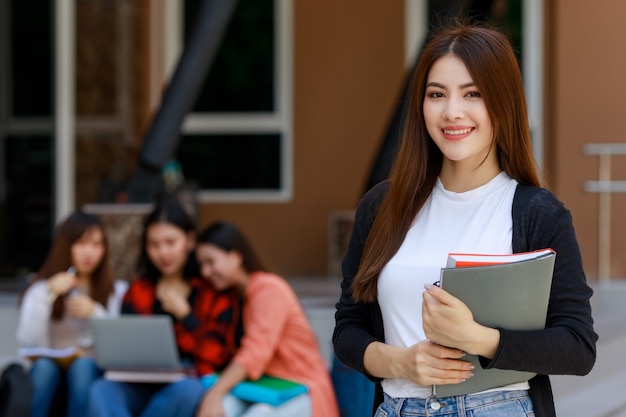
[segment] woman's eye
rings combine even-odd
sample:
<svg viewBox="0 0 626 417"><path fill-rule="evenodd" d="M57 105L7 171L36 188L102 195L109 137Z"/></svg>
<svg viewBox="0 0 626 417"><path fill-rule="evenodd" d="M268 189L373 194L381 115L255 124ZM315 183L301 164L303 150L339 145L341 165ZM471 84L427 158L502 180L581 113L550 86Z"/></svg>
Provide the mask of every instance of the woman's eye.
<svg viewBox="0 0 626 417"><path fill-rule="evenodd" d="M473 98L477 98L481 97L481 96L480 92L477 91L467 92L467 96Z"/></svg>
<svg viewBox="0 0 626 417"><path fill-rule="evenodd" d="M430 93L426 95L428 95L428 97L433 98L440 98L444 96L443 93L439 92L430 92Z"/></svg>

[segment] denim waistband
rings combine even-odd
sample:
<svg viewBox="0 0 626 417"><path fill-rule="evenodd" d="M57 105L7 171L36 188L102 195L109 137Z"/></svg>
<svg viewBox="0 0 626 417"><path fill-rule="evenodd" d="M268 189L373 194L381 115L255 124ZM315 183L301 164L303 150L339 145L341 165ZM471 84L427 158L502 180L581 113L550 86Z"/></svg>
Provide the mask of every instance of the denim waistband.
<svg viewBox="0 0 626 417"><path fill-rule="evenodd" d="M462 410L469 410L482 407L486 405L518 399L528 398L528 390L506 390L502 391L494 391L467 395L437 398L433 397L425 398L393 398L384 393L384 401L388 406L396 411L397 415L426 415L431 416L455 414Z"/></svg>

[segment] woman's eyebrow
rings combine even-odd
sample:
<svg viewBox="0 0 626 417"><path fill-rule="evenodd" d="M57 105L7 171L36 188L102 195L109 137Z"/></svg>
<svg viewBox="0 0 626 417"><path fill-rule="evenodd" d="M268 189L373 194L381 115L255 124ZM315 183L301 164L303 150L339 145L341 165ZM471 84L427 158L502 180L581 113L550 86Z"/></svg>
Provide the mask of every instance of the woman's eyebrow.
<svg viewBox="0 0 626 417"><path fill-rule="evenodd" d="M437 82L433 82L428 82L426 86L427 87L433 87L445 89L446 87L443 85ZM475 87L477 85L472 81L467 83L466 83L459 86L461 90L462 89L469 88L471 87Z"/></svg>

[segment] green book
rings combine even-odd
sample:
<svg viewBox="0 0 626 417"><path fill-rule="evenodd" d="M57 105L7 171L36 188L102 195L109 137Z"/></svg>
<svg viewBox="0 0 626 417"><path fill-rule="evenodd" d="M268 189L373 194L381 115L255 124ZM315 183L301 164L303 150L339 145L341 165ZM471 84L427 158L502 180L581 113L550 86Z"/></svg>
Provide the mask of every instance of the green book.
<svg viewBox="0 0 626 417"><path fill-rule="evenodd" d="M285 379L273 377L268 375L264 375L256 380L249 380L240 382L231 390L231 394L240 399L245 401L266 403L274 406L279 405L301 394L308 392L307 386L297 382ZM204 387L208 389L212 387L218 380L219 374L213 373L201 377L201 381Z"/></svg>

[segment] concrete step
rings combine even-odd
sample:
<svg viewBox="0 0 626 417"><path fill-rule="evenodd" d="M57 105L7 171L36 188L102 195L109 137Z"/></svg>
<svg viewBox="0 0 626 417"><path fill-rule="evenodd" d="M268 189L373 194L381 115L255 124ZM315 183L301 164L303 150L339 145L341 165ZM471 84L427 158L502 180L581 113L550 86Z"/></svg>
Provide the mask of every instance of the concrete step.
<svg viewBox="0 0 626 417"><path fill-rule="evenodd" d="M623 391L626 386L626 360L624 356L626 348L626 285L622 282L613 282L609 284L598 285L594 287L594 295L591 300L593 312L595 329L599 336L597 347L597 357L595 365L591 372L584 377L570 376L551 376L555 399L556 410L558 416L613 417L626 417L626 396Z"/></svg>
<svg viewBox="0 0 626 417"><path fill-rule="evenodd" d="M626 345L626 284L620 283L596 287L592 303L596 331L600 337L597 347L598 351L596 364L590 374L584 377L570 376L551 376L554 392L557 415L572 417L626 417L626 397L623 390L626 385L626 361L624 355ZM330 369L333 359L331 338L334 325L335 304L338 300L340 279L295 279L290 281L302 301L303 306L317 335L322 352ZM17 294L0 292L0 362L0 368L10 361L21 361L16 354L15 332L18 318Z"/></svg>

